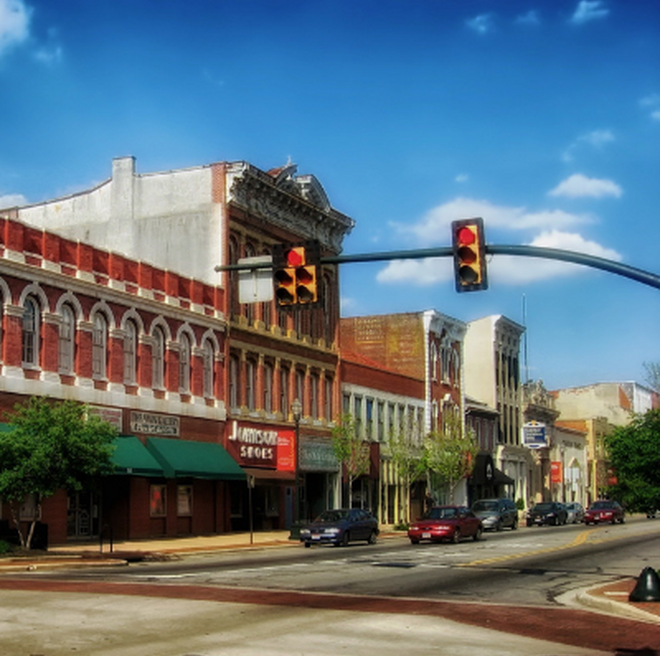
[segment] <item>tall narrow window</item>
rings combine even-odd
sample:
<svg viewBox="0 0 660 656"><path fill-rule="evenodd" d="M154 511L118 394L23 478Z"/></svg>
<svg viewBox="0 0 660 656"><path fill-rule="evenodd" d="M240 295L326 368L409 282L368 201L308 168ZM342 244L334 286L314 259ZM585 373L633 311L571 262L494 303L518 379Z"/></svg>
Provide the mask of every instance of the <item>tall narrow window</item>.
<svg viewBox="0 0 660 656"><path fill-rule="evenodd" d="M300 370L296 370L295 375L295 384L296 396L304 406L304 373Z"/></svg>
<svg viewBox="0 0 660 656"><path fill-rule="evenodd" d="M191 350L191 344L190 339L187 334L182 334L180 339L179 360L179 386L180 392L185 393L190 392L190 372Z"/></svg>
<svg viewBox="0 0 660 656"><path fill-rule="evenodd" d="M214 350L211 341L207 339L204 343L203 348L203 393L205 398L210 398L214 397Z"/></svg>
<svg viewBox="0 0 660 656"><path fill-rule="evenodd" d="M165 337L162 329L157 327L154 331L154 340L152 358L152 365L153 387L158 388L163 388L165 379Z"/></svg>
<svg viewBox="0 0 660 656"><path fill-rule="evenodd" d="M256 365L254 361L249 358L246 362L246 403L249 410L253 412L256 408L255 397L256 367Z"/></svg>
<svg viewBox="0 0 660 656"><path fill-rule="evenodd" d="M102 313L98 312L94 315L92 338L92 374L93 378L98 379L105 378L106 374L107 348L108 327L106 318Z"/></svg>
<svg viewBox="0 0 660 656"><path fill-rule="evenodd" d="M288 417L289 411L289 377L290 373L288 367L281 367L280 372L280 410L285 418Z"/></svg>
<svg viewBox="0 0 660 656"><path fill-rule="evenodd" d="M312 374L310 378L310 393L311 415L313 419L319 419L319 378L318 374Z"/></svg>
<svg viewBox="0 0 660 656"><path fill-rule="evenodd" d="M75 346L75 315L71 306L67 304L63 304L61 311L61 321L59 331L59 372L65 374L71 374L74 370Z"/></svg>
<svg viewBox="0 0 660 656"><path fill-rule="evenodd" d="M134 321L128 320L126 324L123 347L124 359L124 383L130 385L135 385L137 378L137 342L138 336L137 327Z"/></svg>
<svg viewBox="0 0 660 656"><path fill-rule="evenodd" d="M39 343L40 321L40 313L38 303L34 297L28 296L25 301L24 306L22 332L22 359L24 365L35 366L39 366Z"/></svg>
<svg viewBox="0 0 660 656"><path fill-rule="evenodd" d="M239 381L239 361L237 355L233 355L230 357L229 368L229 400L230 408L234 410L239 407L238 389Z"/></svg>
<svg viewBox="0 0 660 656"><path fill-rule="evenodd" d="M263 408L266 413L272 413L273 409L272 399L273 381L273 369L272 365L268 363L264 365L264 371Z"/></svg>
<svg viewBox="0 0 660 656"><path fill-rule="evenodd" d="M333 380L327 376L325 379L325 417L327 421L332 421L334 416L333 397Z"/></svg>

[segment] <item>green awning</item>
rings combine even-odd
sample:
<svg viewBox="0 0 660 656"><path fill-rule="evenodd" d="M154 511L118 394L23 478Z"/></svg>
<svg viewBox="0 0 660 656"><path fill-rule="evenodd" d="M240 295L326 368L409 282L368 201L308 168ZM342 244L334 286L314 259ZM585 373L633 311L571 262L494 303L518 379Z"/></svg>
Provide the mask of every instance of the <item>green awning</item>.
<svg viewBox="0 0 660 656"><path fill-rule="evenodd" d="M137 437L133 436L119 436L113 442L115 448L111 459L115 466L115 473L122 475L132 475L150 477L165 477L165 472L158 462Z"/></svg>
<svg viewBox="0 0 660 656"><path fill-rule="evenodd" d="M167 478L175 478L188 477L221 480L246 480L246 476L243 470L220 444L176 439L160 438L151 437L147 439L146 447L162 467Z"/></svg>

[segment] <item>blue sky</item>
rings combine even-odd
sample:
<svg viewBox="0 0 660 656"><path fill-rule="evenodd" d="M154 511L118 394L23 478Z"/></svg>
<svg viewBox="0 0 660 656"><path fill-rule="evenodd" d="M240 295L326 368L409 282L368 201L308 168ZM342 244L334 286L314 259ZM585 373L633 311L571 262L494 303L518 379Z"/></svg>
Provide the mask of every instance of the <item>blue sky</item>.
<svg viewBox="0 0 660 656"><path fill-rule="evenodd" d="M139 172L175 169L226 160L245 160L265 170L293 160L300 174L313 173L322 183L333 205L357 221L345 244L345 254L450 245L450 221L482 215L490 244L530 244L584 251L660 274L660 2L656 0L505 0L341 0L282 3L271 0L0 0L0 206L40 201L85 189L109 177L112 157L135 155ZM551 261L495 256L489 261L489 291L456 294L449 259L342 265L343 312L346 316L433 309L466 321L490 314L503 314L528 326L523 376L543 380L550 389L614 380L645 381L643 362L660 362L660 291L611 274Z"/></svg>

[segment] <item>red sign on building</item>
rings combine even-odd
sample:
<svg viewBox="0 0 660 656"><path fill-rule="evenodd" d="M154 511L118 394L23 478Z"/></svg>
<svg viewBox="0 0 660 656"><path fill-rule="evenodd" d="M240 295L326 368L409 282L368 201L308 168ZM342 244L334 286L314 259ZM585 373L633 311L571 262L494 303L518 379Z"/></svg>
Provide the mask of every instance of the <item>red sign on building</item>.
<svg viewBox="0 0 660 656"><path fill-rule="evenodd" d="M556 484L561 484L563 481L563 476L562 465L561 461L551 461L551 483Z"/></svg>

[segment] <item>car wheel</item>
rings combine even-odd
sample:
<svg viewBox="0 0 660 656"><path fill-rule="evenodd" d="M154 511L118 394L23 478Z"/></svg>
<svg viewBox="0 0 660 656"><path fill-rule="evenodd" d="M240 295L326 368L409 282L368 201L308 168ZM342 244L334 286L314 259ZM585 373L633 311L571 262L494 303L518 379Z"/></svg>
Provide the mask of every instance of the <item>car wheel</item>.
<svg viewBox="0 0 660 656"><path fill-rule="evenodd" d="M417 539L412 539L411 537L410 541L411 545L419 545L419 540Z"/></svg>
<svg viewBox="0 0 660 656"><path fill-rule="evenodd" d="M475 541L479 541L482 537L482 528L480 527L479 526L477 530L473 536L473 540Z"/></svg>
<svg viewBox="0 0 660 656"><path fill-rule="evenodd" d="M557 516L555 516L554 518L553 516L552 524L553 526L557 526L559 524L559 520Z"/></svg>
<svg viewBox="0 0 660 656"><path fill-rule="evenodd" d="M619 521L621 523L619 524L624 524L625 520L624 516L622 516Z"/></svg>
<svg viewBox="0 0 660 656"><path fill-rule="evenodd" d="M528 527L532 527L533 523L532 521L527 520L526 525Z"/></svg>
<svg viewBox="0 0 660 656"><path fill-rule="evenodd" d="M305 548L309 548L311 547L311 543L307 541L305 541L304 544Z"/></svg>
<svg viewBox="0 0 660 656"><path fill-rule="evenodd" d="M342 536L341 542L341 546L345 547L348 546L350 539L350 533L347 531L345 531Z"/></svg>
<svg viewBox="0 0 660 656"><path fill-rule="evenodd" d="M518 518L515 518L512 524L511 529L512 530L517 530L518 526Z"/></svg>
<svg viewBox="0 0 660 656"><path fill-rule="evenodd" d="M496 527L496 531L498 532L502 531L503 525L501 518L500 520L498 520Z"/></svg>
<svg viewBox="0 0 660 656"><path fill-rule="evenodd" d="M454 532L451 538L452 543L457 544L460 542L460 530L458 527Z"/></svg>
<svg viewBox="0 0 660 656"><path fill-rule="evenodd" d="M372 531L367 541L370 545L376 544L377 540L377 533L374 531Z"/></svg>

